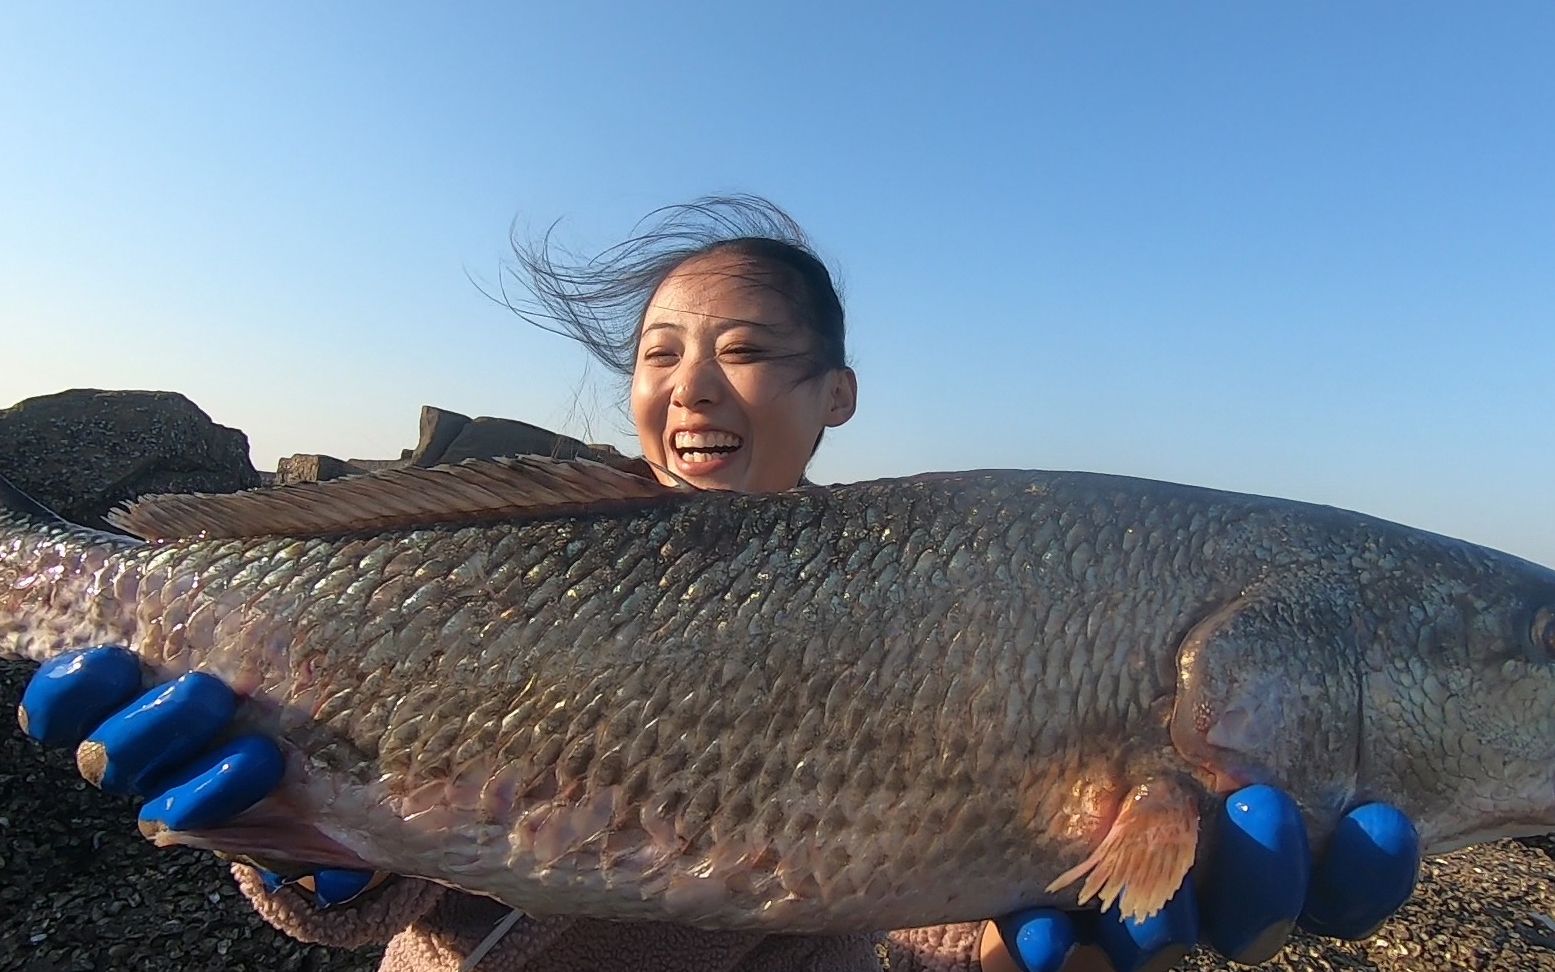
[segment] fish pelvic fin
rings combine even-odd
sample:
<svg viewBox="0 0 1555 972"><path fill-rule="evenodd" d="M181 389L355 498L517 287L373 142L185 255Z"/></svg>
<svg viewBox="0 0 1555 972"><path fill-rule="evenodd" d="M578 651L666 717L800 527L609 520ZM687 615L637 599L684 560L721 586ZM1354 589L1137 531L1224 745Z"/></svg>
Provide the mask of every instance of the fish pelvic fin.
<svg viewBox="0 0 1555 972"><path fill-rule="evenodd" d="M502 520L537 519L664 502L696 494L695 488L666 486L636 472L592 460L521 456L424 468L409 467L321 482L293 484L228 494L182 494L147 497L109 515L111 524L143 539L230 538L265 536L311 537Z"/></svg>
<svg viewBox="0 0 1555 972"><path fill-rule="evenodd" d="M1138 921L1157 913L1179 890L1195 859L1200 817L1196 794L1180 780L1166 776L1137 785L1125 798L1117 817L1099 845L1086 859L1057 877L1045 890L1054 893L1084 879L1078 893L1078 905L1096 900L1104 911L1117 902L1123 917Z"/></svg>

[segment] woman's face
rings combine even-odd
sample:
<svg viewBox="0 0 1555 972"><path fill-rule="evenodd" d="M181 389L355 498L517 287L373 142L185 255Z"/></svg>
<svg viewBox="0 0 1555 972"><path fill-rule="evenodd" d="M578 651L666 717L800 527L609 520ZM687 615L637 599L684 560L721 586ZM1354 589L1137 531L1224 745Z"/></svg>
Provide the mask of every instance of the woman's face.
<svg viewBox="0 0 1555 972"><path fill-rule="evenodd" d="M844 424L853 415L857 383L850 369L830 369L812 377L815 338L779 287L787 281L781 271L769 276L760 265L740 255L714 253L687 261L668 276L650 300L643 322L631 391L632 410L645 458L674 475L659 477L672 484L675 476L701 488L753 492L785 490L797 486L823 428Z"/></svg>

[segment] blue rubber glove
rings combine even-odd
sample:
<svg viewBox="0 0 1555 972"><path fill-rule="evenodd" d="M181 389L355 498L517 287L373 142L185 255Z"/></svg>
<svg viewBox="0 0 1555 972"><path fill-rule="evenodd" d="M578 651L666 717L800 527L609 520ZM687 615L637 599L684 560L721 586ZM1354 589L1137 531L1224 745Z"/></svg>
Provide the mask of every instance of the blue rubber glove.
<svg viewBox="0 0 1555 972"><path fill-rule="evenodd" d="M124 648L104 646L68 652L44 663L25 688L18 716L24 732L47 746L77 746L77 760L84 777L108 792L145 797L139 816L142 831L203 829L214 826L248 809L276 788L284 773L284 758L272 740L258 735L226 736L238 700L222 680L196 672L143 692L138 658ZM316 906L327 907L355 899L373 883L373 872L321 869L291 880L261 869L265 886L273 891L291 883L311 892Z"/></svg>
<svg viewBox="0 0 1555 972"><path fill-rule="evenodd" d="M1322 859L1312 866L1304 823L1293 801L1282 790L1255 785L1233 793L1221 809L1216 843L1197 893L1193 874L1162 911L1140 923L1122 919L1115 908L1104 914L1037 908L1010 915L996 923L1007 950L1027 972L1057 972L1078 945L1095 944L1105 953L1116 972L1160 972L1171 967L1200 940L1231 960L1254 965L1274 956L1297 925L1314 934L1353 940L1368 937L1409 898L1414 889L1420 860L1418 835L1408 818L1390 805L1375 803L1354 808L1343 817Z"/></svg>

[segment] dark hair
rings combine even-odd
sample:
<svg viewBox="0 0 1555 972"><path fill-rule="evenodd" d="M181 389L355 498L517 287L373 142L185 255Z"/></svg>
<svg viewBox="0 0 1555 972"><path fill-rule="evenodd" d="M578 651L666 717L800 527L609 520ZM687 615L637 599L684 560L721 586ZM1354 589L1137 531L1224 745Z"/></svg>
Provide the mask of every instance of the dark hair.
<svg viewBox="0 0 1555 972"><path fill-rule="evenodd" d="M525 292L516 302L503 287L502 299L523 321L578 340L606 367L624 378L632 375L648 301L668 275L688 260L714 253L733 253L759 264L764 284L779 287L817 339L806 378L846 365L844 309L832 276L795 220L775 204L757 195L709 196L690 203L657 209L635 225L633 236L589 259L558 248L551 241L556 224L535 244L512 237L518 265L509 272Z"/></svg>

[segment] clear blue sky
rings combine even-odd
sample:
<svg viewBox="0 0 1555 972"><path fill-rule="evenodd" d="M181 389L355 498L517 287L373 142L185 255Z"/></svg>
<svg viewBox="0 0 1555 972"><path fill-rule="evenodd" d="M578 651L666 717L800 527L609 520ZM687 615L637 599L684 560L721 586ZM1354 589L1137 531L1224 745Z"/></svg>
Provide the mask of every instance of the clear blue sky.
<svg viewBox="0 0 1555 972"><path fill-rule="evenodd" d="M721 190L762 192L793 211L844 275L862 400L857 420L828 439L814 471L823 482L977 466L1082 467L1335 503L1555 562L1555 4L1245 3L1158 5L682 4L289 4L13 5L0 32L0 327L0 405L73 386L173 388L249 436L260 467L291 451L386 457L413 443L420 404L515 417L631 447L614 386L572 344L519 323L471 284L498 280L511 225L540 228L561 217L563 238L584 249L613 243L648 209Z"/></svg>

